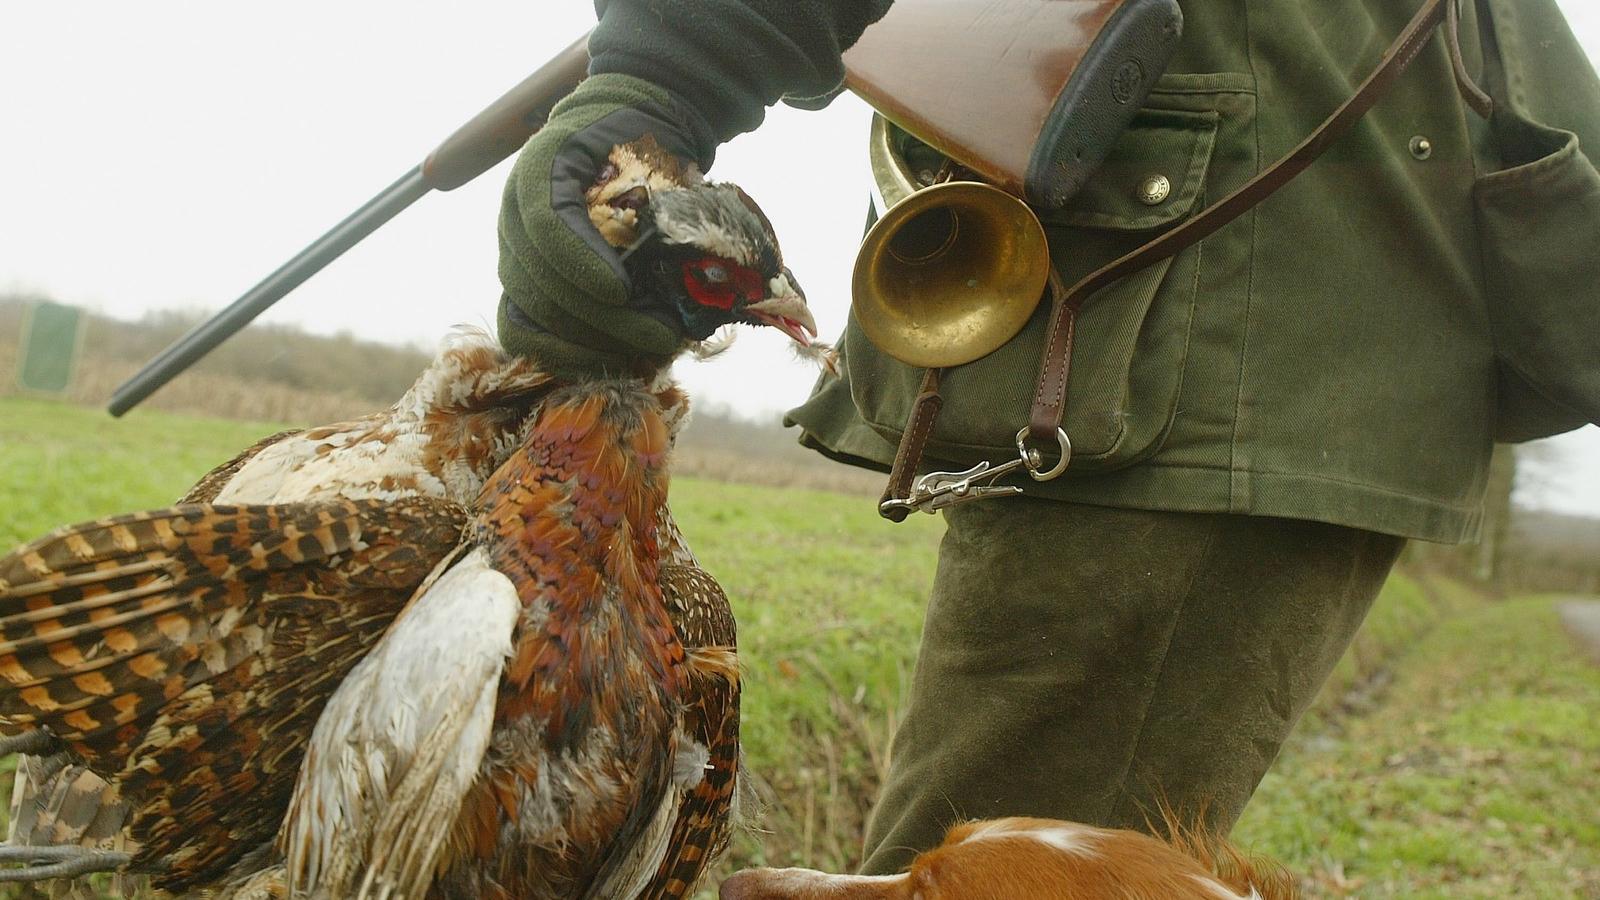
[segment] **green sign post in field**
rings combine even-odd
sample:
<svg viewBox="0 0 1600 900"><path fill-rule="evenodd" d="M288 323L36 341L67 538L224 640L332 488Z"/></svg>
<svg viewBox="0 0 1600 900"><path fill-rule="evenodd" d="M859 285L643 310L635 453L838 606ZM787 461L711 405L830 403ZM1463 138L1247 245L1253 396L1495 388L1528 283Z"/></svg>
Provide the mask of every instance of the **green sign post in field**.
<svg viewBox="0 0 1600 900"><path fill-rule="evenodd" d="M16 374L18 384L24 389L43 392L60 393L70 385L81 341L83 322L80 308L50 302L42 302L32 307L23 324L21 340L21 353Z"/></svg>

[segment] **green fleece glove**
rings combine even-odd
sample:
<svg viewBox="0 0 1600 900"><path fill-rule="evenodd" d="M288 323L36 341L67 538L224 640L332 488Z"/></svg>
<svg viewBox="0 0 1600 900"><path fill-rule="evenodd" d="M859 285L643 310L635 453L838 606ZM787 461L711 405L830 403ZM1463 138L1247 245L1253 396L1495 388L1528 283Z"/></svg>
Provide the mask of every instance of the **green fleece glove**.
<svg viewBox="0 0 1600 900"><path fill-rule="evenodd" d="M498 326L501 342L510 353L537 358L553 371L568 374L631 374L641 367L663 366L684 342L681 325L663 311L638 309L630 305L631 284L618 253L597 233L587 214L583 192L594 183L613 146L651 135L663 149L686 160L707 160L716 144L702 120L663 89L630 75L604 74L590 77L554 108L546 125L524 146L505 187L499 223L499 272L503 289Z"/></svg>

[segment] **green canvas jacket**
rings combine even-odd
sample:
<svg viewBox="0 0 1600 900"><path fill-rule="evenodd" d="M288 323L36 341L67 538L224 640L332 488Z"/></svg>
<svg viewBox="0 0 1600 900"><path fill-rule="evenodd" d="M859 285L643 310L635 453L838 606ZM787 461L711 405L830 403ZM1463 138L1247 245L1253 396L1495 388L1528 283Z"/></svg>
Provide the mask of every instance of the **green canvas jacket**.
<svg viewBox="0 0 1600 900"><path fill-rule="evenodd" d="M1492 443L1557 432L1600 419L1600 179L1586 154L1600 147L1600 82L1552 0L1467 0L1461 38L1468 71L1500 101L1491 123L1479 119L1459 98L1441 32L1376 108L1295 182L1194 248L1102 291L1079 318L1065 424L1076 451L1066 476L1026 487L1030 494L1117 507L1268 515L1322 521L1421 539L1454 542L1475 537ZM1064 209L1044 216L1056 263L1070 282L1188 217L1283 156L1353 91L1418 8L1414 0L1183 0L1184 34L1177 57L1091 184ZM851 322L842 340L843 376L822 381L808 402L788 415L805 444L840 460L881 469L890 463L921 373L878 353ZM929 467L946 468L1014 457L1013 436L1026 421L1043 338L1045 303L1025 330L995 354L945 373L945 406L929 449ZM1154 207L1139 201L1138 184L1154 173L1171 181L1169 198Z"/></svg>

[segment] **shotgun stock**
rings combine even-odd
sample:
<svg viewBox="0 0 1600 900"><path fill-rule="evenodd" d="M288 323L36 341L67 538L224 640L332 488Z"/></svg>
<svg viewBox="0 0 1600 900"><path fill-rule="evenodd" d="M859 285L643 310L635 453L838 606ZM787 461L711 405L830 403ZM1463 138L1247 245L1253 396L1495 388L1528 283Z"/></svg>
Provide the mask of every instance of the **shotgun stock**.
<svg viewBox="0 0 1600 900"><path fill-rule="evenodd" d="M1178 45L1182 19L1176 0L897 0L885 18L870 28L845 56L847 86L896 125L994 185L1039 207L1061 207L1094 171L1138 109Z"/></svg>

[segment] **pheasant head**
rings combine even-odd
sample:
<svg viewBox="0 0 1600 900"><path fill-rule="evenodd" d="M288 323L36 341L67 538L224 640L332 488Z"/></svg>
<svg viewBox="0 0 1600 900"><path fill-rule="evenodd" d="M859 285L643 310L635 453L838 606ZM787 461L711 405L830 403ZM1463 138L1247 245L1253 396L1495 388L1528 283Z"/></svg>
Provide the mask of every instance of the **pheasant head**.
<svg viewBox="0 0 1600 900"><path fill-rule="evenodd" d="M607 242L621 251L640 306L674 322L692 340L703 341L725 324L745 324L777 327L802 347L811 345L818 330L801 289L783 262L781 251L769 220L747 193L733 185L706 181L695 167L663 152L650 137L616 147L586 196L590 218Z"/></svg>

